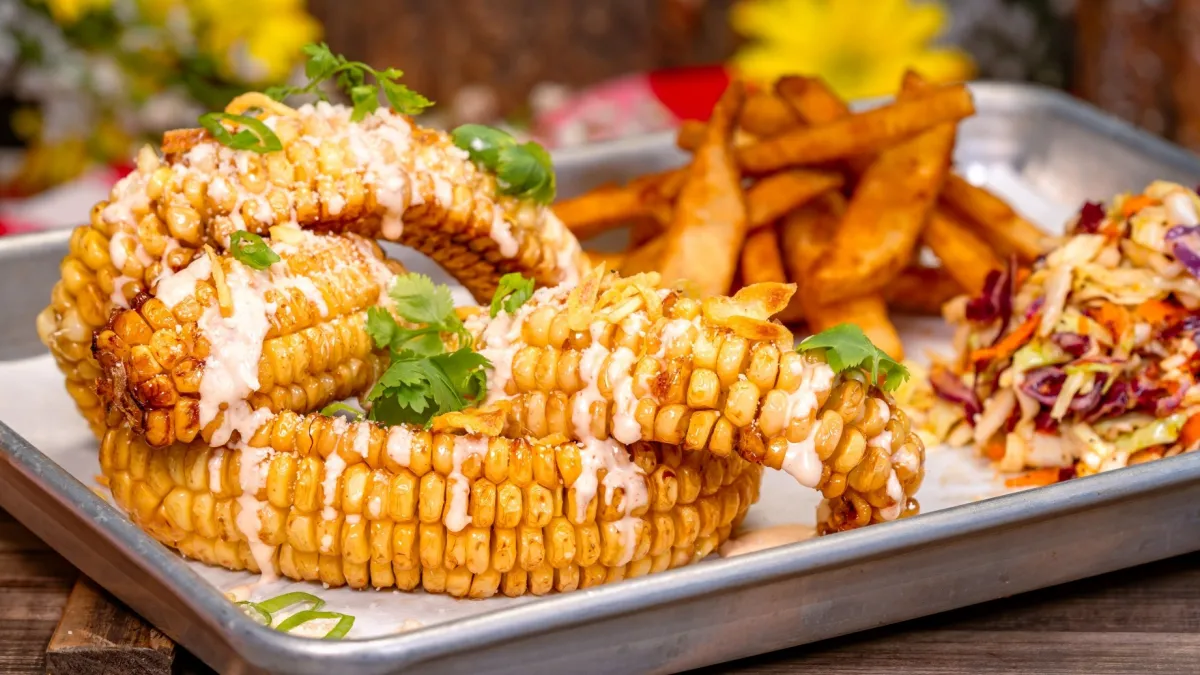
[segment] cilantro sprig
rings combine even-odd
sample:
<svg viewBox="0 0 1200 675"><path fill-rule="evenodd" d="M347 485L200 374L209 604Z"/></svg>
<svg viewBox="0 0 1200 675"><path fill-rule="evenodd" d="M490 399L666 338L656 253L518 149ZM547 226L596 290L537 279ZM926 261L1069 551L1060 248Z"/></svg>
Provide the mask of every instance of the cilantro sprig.
<svg viewBox="0 0 1200 675"><path fill-rule="evenodd" d="M395 313L414 328L403 326L386 310L377 306L368 310L367 331L377 347L389 349L392 362L366 398L372 403L369 419L391 424L403 423L427 425L434 416L463 409L480 401L486 391L486 371L491 365L487 359L471 349L471 337L455 313L448 287L436 285L426 276L414 273L397 277L389 291ZM443 334L455 335L463 346L451 353L446 350Z"/></svg>
<svg viewBox="0 0 1200 675"><path fill-rule="evenodd" d="M869 376L870 381L886 391L892 391L899 387L909 376L907 368L889 356L873 344L858 326L844 323L835 326L805 339L797 347L797 352L802 352L820 349L824 350L827 362L835 372L841 372L851 369L860 369Z"/></svg>
<svg viewBox="0 0 1200 675"><path fill-rule="evenodd" d="M359 121L379 107L379 93L381 89L390 107L398 113L406 115L417 115L434 104L429 99L398 82L404 72L391 67L381 71L361 62L348 60L343 56L333 53L325 43L306 45L302 50L307 59L304 72L309 81L303 86L276 86L267 89L264 93L275 100L282 101L289 96L301 94L314 94L325 100L325 95L318 88L321 83L333 77L337 85L350 99L353 105L351 121ZM368 76L375 80L374 84L366 82Z"/></svg>
<svg viewBox="0 0 1200 675"><path fill-rule="evenodd" d="M456 146L467 151L471 160L496 175L498 189L502 194L531 199L539 203L548 204L554 200L556 193L556 182L550 155L542 146L532 141L518 144L515 138L505 131L478 124L465 124L454 129L451 135Z"/></svg>
<svg viewBox="0 0 1200 675"><path fill-rule="evenodd" d="M490 307L490 317L495 318L501 310L511 315L532 296L534 289L534 280L526 278L518 273L510 273L502 276L493 297Z"/></svg>
<svg viewBox="0 0 1200 675"><path fill-rule="evenodd" d="M235 114L220 112L211 112L200 116L198 122L205 129L220 143L235 150L248 150L261 154L280 151L284 148L280 139L265 123L255 117L245 114ZM241 129L234 133L222 123L227 122Z"/></svg>
<svg viewBox="0 0 1200 675"><path fill-rule="evenodd" d="M256 270L263 270L280 261L280 256L272 250L261 236L244 230L237 230L230 235L230 249L234 258L245 265Z"/></svg>

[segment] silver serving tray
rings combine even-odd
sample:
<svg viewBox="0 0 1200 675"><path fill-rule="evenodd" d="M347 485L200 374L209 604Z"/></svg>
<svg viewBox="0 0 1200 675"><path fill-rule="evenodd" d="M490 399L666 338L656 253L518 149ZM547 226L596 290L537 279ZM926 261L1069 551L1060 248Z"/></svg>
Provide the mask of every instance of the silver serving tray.
<svg viewBox="0 0 1200 675"><path fill-rule="evenodd" d="M1046 487L955 506L909 519L569 594L551 596L398 635L331 642L289 636L256 625L209 583L37 448L0 421L0 504L80 569L220 672L335 673L442 672L673 672L811 642L1128 567L1200 549L1200 452ZM1049 222L1067 215L1064 206L1139 188L1157 177L1188 182L1200 180L1200 159L1054 91L1026 86L984 83L973 86L979 113L962 125L956 155L960 170L990 172L996 181L1018 177L1016 206L1037 221ZM67 244L66 232L0 239L0 363L41 354L33 319L46 302ZM556 160L563 195L682 161L669 136L662 135L557 153ZM17 426L51 425L74 410L59 407ZM23 392L29 381L2 381L2 389Z"/></svg>

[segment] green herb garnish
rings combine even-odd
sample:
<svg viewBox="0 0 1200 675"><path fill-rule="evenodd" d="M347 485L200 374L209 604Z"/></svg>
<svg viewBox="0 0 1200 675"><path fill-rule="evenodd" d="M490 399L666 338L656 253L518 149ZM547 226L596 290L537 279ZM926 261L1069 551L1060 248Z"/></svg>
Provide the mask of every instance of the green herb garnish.
<svg viewBox="0 0 1200 675"><path fill-rule="evenodd" d="M218 112L210 112L199 117L199 124L206 130L221 144L236 150L247 150L259 153L277 152L283 149L282 143L278 136L262 121L249 115ZM242 128L234 134L221 122L228 122Z"/></svg>
<svg viewBox="0 0 1200 675"><path fill-rule="evenodd" d="M532 141L518 144L515 138L502 130L478 124L466 124L455 129L451 134L456 146L467 151L471 160L496 175L498 190L503 194L531 199L542 204L548 204L554 200L556 193L556 183L551 158L543 147Z"/></svg>
<svg viewBox="0 0 1200 675"><path fill-rule="evenodd" d="M299 604L308 606L284 619L273 628L281 632L288 632L312 620L337 619L337 624L321 638L326 639L341 639L349 632L355 620L353 616L335 612L319 611L325 604L324 600L305 592L290 592L258 603L243 601L236 603L257 623L267 626L272 626L274 614Z"/></svg>
<svg viewBox="0 0 1200 675"><path fill-rule="evenodd" d="M849 369L860 369L870 377L870 381L886 391L893 391L910 376L907 368L893 359L873 344L858 326L851 324L840 324L805 339L797 347L798 353L823 348L828 365L836 372L842 372Z"/></svg>
<svg viewBox="0 0 1200 675"><path fill-rule="evenodd" d="M406 423L427 425L433 417L465 408L479 401L486 390L486 369L492 364L470 348L471 337L455 313L452 299L448 287L436 285L426 276L414 273L396 277L389 292L396 314L416 328L401 326L387 310L375 306L368 310L367 331L377 347L389 349L392 362L366 398L372 403L369 419L390 424ZM458 337L461 348L448 353L441 336L447 333Z"/></svg>
<svg viewBox="0 0 1200 675"><path fill-rule="evenodd" d="M245 265L256 270L264 270L282 259L267 244L261 236L244 230L237 230L232 233L230 239L230 249L234 258Z"/></svg>
<svg viewBox="0 0 1200 675"><path fill-rule="evenodd" d="M319 414L325 416L333 416L340 412L345 412L350 414L355 421L359 421L364 417L364 413L356 408L340 401L331 403L320 410Z"/></svg>
<svg viewBox="0 0 1200 675"><path fill-rule="evenodd" d="M308 82L301 87L280 86L268 88L264 93L274 99L281 101L291 95L304 94L315 94L325 101L325 95L317 88L321 83L332 77L336 78L336 84L353 102L352 121L359 121L379 107L379 93L381 89L390 107L399 114L416 115L433 105L431 101L397 81L404 75L402 71L392 68L379 71L362 62L346 60L343 56L332 53L325 43L305 45L303 52L307 58L305 72ZM365 82L368 75L375 79L375 85Z"/></svg>
<svg viewBox="0 0 1200 675"><path fill-rule="evenodd" d="M502 309L510 315L531 298L534 290L534 281L524 277L518 273L510 273L502 276L493 297L490 307L490 317L495 318Z"/></svg>

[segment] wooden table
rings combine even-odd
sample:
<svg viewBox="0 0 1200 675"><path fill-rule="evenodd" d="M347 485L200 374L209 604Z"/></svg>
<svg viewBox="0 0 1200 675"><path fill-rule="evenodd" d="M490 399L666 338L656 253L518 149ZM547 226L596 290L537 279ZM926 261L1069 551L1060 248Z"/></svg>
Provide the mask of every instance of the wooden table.
<svg viewBox="0 0 1200 675"><path fill-rule="evenodd" d="M701 672L818 672L824 675L875 673L1063 673L1097 675L1111 673L1200 673L1200 552L1039 592L855 635L714 667ZM79 572L0 509L0 673L45 673L46 650ZM211 673L209 669L183 650L175 650L174 673Z"/></svg>

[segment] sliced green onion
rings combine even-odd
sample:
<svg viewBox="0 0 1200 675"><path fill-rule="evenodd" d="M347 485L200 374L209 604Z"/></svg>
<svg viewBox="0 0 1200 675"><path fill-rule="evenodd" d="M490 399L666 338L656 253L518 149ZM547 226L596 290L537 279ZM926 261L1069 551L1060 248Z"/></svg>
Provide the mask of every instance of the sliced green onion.
<svg viewBox="0 0 1200 675"><path fill-rule="evenodd" d="M265 612L272 615L278 612L298 604L307 604L306 610L317 610L324 606L325 601L311 594L297 591L286 593L258 603L258 607Z"/></svg>
<svg viewBox="0 0 1200 675"><path fill-rule="evenodd" d="M235 604L243 609L244 612L253 620L261 625L268 626L271 624L272 618L270 613L262 608L260 605L249 601L240 601Z"/></svg>
<svg viewBox="0 0 1200 675"><path fill-rule="evenodd" d="M323 636L323 639L341 639L348 633L354 623L354 616L335 612L326 612L311 610L303 610L290 616L274 628L281 632L288 632L310 621L318 620L337 619L338 623L327 633Z"/></svg>

